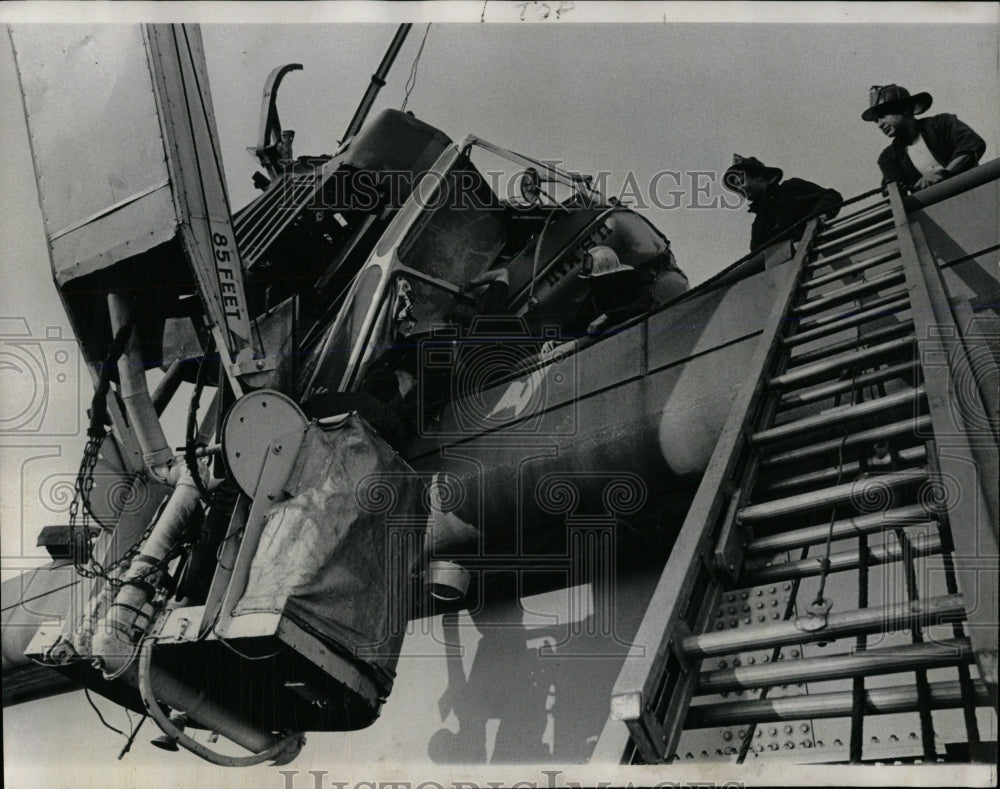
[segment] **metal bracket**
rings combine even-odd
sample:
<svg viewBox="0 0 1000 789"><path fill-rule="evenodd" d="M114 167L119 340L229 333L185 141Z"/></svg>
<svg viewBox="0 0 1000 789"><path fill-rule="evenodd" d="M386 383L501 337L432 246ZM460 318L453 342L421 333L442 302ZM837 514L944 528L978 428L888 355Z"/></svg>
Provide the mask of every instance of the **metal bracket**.
<svg viewBox="0 0 1000 789"><path fill-rule="evenodd" d="M273 356L267 356L259 358L254 358L251 348L245 348L240 352L232 363L230 368L235 376L242 376L270 372L277 368L277 358Z"/></svg>
<svg viewBox="0 0 1000 789"><path fill-rule="evenodd" d="M692 667L691 663L683 652L682 647L683 639L692 634L691 629L684 620L679 620L668 643L669 648L677 660L681 670L685 674L690 674Z"/></svg>
<svg viewBox="0 0 1000 789"><path fill-rule="evenodd" d="M290 476L305 436L301 429L296 429L277 438L269 444L260 469L259 478L254 488L253 500L233 570L224 595L215 631L218 636L227 636L229 623L233 620L233 610L245 591L252 561L256 553L272 504L282 498L284 488Z"/></svg>
<svg viewBox="0 0 1000 789"><path fill-rule="evenodd" d="M714 551L714 560L717 570L735 581L739 577L743 562L743 547L742 540L738 526L737 517L742 491L738 488L731 493L730 501Z"/></svg>

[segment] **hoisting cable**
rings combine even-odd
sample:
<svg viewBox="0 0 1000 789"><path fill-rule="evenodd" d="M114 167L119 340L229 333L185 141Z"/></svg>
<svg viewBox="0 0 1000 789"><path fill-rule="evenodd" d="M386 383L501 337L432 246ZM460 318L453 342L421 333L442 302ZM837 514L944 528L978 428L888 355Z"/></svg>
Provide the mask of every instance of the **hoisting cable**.
<svg viewBox="0 0 1000 789"><path fill-rule="evenodd" d="M405 112L410 95L416 84L419 63L429 31L432 23L428 23L425 29L424 35L411 67L411 71L405 87L405 95L400 110Z"/></svg>
<svg viewBox="0 0 1000 789"><path fill-rule="evenodd" d="M837 507L835 503L831 509L828 532L825 544L824 557L820 560L821 568L820 581L816 597L813 602L812 606L820 606L824 604L824 591L831 564L830 559L832 549L833 529L837 513ZM844 465L844 450L848 439L848 435L845 428L838 450L838 472L834 486L839 485L843 477ZM852 405L856 404L857 386L857 377L858 371L856 367L852 367L851 382L851 397ZM859 346L861 341L860 327L856 330Z"/></svg>

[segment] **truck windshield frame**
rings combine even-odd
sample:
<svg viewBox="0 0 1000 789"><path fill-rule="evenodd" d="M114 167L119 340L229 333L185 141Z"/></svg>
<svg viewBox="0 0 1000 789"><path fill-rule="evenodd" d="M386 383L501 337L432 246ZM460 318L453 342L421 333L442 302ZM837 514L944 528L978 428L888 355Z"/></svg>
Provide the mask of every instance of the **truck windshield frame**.
<svg viewBox="0 0 1000 789"><path fill-rule="evenodd" d="M513 152L470 135L459 145L449 146L425 174L385 232L351 286L346 299L315 358L307 384L302 389L306 398L330 391L355 390L379 355L373 344L390 348L395 340L406 342L410 334L379 325L395 319L396 309L386 310L385 303L399 277L428 285L437 296L458 297L466 283L489 268L503 245L503 212L519 208L500 197L471 162L471 153L479 148L540 176L542 183L554 183L573 190L573 202L601 200L592 188L590 176L568 172L549 164ZM418 313L415 334L423 334L430 326Z"/></svg>

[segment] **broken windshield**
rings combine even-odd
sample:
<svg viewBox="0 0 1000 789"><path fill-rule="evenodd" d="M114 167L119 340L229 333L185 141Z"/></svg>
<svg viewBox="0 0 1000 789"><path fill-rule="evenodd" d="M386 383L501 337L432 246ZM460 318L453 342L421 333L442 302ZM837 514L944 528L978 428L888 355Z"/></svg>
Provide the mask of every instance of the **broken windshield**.
<svg viewBox="0 0 1000 789"><path fill-rule="evenodd" d="M305 395L358 389L369 369L392 347L399 351L415 347L418 337L455 324L455 312L473 302L463 289L492 268L503 266L520 253L540 229L546 215L564 203L593 197L585 179L472 138L460 149L449 149L413 192L395 227L389 227L353 287L320 352Z"/></svg>

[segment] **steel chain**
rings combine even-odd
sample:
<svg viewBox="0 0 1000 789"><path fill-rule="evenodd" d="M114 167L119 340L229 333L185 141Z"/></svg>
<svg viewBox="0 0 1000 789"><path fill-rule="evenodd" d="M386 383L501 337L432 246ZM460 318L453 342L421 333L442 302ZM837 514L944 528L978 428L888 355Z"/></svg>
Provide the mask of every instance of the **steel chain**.
<svg viewBox="0 0 1000 789"><path fill-rule="evenodd" d="M70 539L74 549L73 560L75 569L80 576L87 578L101 578L113 588L120 588L124 582L113 574L119 567L127 566L137 554L152 532L157 519L153 516L142 534L131 547L116 560L104 567L93 555L86 564L81 555L75 552L75 547L78 543L78 534L82 533L79 539L81 545L86 545L90 540L89 528L92 518L90 499L94 484L93 474L104 438L91 436L86 444L74 488L74 497L69 509ZM142 578L146 577L173 558L172 554L145 573Z"/></svg>

